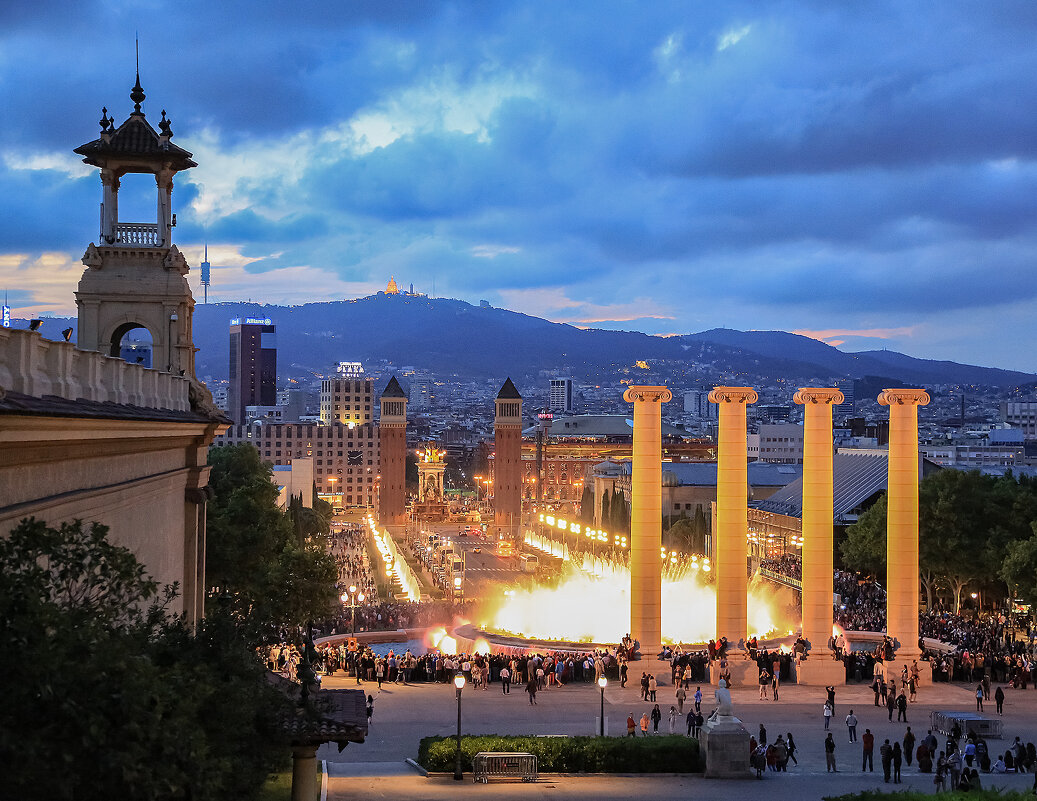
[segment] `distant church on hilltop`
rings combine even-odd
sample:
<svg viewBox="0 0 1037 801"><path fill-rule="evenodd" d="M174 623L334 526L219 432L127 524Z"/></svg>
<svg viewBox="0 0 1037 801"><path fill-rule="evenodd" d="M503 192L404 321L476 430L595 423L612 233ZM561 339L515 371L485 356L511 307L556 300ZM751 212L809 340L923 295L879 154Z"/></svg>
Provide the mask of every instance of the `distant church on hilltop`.
<svg viewBox="0 0 1037 801"><path fill-rule="evenodd" d="M51 331L0 328L0 536L4 536L24 518L33 517L55 524L76 519L108 525L111 540L132 550L157 582L179 584L178 610L195 622L204 614L205 580L206 505L209 498L207 453L214 436L229 424L195 376L192 320L194 301L186 277L190 266L173 242L172 182L176 173L196 166L191 153L173 143L172 125L163 109L156 131L144 114L145 95L138 76L129 96L134 110L119 126L104 107L98 137L74 150L100 172L102 191L99 239L88 246L82 260L86 268L77 289L78 345L70 344L68 329L56 340ZM155 221L128 221L119 216L119 192L123 182L140 175L155 181L157 196ZM150 336L152 365L126 363L121 357L126 342Z"/></svg>

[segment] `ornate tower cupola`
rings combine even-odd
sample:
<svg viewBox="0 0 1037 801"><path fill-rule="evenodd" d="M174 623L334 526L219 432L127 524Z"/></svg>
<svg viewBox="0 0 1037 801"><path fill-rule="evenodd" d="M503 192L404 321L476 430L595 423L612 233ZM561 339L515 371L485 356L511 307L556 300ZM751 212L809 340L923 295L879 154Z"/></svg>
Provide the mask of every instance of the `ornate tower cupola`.
<svg viewBox="0 0 1037 801"><path fill-rule="evenodd" d="M194 302L186 277L190 267L171 239L176 216L172 213L173 175L196 166L191 153L172 143L172 126L163 109L157 132L147 121L142 105L146 97L138 76L129 96L135 107L127 119L118 127L106 108L102 109L99 137L75 149L85 163L99 168L103 190L99 241L89 246L83 258L86 268L76 293L78 312L78 348L119 356L122 339L131 329L144 328L151 334L153 367L194 378L194 358L191 324ZM158 195L155 221L121 221L119 214L119 187L124 176L131 173L154 175Z"/></svg>

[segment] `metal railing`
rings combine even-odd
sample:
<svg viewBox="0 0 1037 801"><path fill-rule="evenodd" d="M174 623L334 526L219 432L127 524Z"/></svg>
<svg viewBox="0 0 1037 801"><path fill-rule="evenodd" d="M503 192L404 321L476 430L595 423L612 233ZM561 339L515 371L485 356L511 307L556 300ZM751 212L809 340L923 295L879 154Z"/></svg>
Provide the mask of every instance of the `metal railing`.
<svg viewBox="0 0 1037 801"><path fill-rule="evenodd" d="M536 755L518 752L480 752L475 755L474 762L474 780L486 784L491 778L498 779L518 779L524 782L533 782L537 781L538 776Z"/></svg>
<svg viewBox="0 0 1037 801"><path fill-rule="evenodd" d="M139 223L115 223L114 228L115 244L121 245L144 246L153 247L160 245L159 224Z"/></svg>

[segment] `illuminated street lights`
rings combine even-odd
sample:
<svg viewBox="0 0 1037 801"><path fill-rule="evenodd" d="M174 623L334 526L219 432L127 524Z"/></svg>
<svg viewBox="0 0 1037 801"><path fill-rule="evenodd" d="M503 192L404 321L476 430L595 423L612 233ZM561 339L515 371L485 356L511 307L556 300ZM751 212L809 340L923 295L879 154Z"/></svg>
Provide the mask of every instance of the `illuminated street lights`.
<svg viewBox="0 0 1037 801"><path fill-rule="evenodd" d="M351 608L351 623L352 635L355 639L355 610L357 602L362 603L365 599L365 595L361 592L358 593L358 589L355 585L351 585L347 588L347 592L342 594L341 599L343 604L349 603Z"/></svg>
<svg viewBox="0 0 1037 801"><path fill-rule="evenodd" d="M604 710L604 692L608 682L606 677L603 675L599 677L597 682L600 689L601 706L600 707L600 736L605 737Z"/></svg>
<svg viewBox="0 0 1037 801"><path fill-rule="evenodd" d="M454 684L456 689L457 711L456 754L455 759L455 768L453 777L455 781L461 781L463 777L461 766L461 694L467 680L461 672L454 676Z"/></svg>

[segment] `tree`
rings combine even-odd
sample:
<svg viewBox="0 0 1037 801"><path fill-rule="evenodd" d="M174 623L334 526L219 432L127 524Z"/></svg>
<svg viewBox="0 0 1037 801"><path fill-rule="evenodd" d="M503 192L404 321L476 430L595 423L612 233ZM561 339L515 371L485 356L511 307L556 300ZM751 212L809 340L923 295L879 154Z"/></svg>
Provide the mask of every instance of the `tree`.
<svg viewBox="0 0 1037 801"><path fill-rule="evenodd" d="M299 625L324 617L337 601L336 589L337 567L318 534L323 524L320 510L305 510L298 504L295 525L290 514L277 507L277 490L272 483L270 467L260 460L258 451L249 444L210 449L210 484L215 494L209 505L206 557L206 568L211 597L220 597L237 619L247 622L256 638L262 638L264 630L285 625Z"/></svg>
<svg viewBox="0 0 1037 801"><path fill-rule="evenodd" d="M0 647L11 656L4 668L4 703L0 705L0 754L4 754L4 796L32 801L39 799L128 798L177 801L254 797L267 773L283 758L287 743L280 742L275 723L285 701L264 679L262 668L234 622L217 609L193 631L167 609L175 588L160 589L129 550L111 544L104 526L76 521L52 528L37 520L25 520L0 544Z"/></svg>
<svg viewBox="0 0 1037 801"><path fill-rule="evenodd" d="M580 504L580 521L586 526L592 526L594 517L594 504L593 489L589 482L583 486Z"/></svg>
<svg viewBox="0 0 1037 801"><path fill-rule="evenodd" d="M608 491L602 493L600 521L600 526L604 528L611 526L611 495Z"/></svg>
<svg viewBox="0 0 1037 801"><path fill-rule="evenodd" d="M1034 535L1027 539L1014 541L1008 545L999 575L1007 585L1013 597L1020 597L1032 604L1037 604L1037 520L1030 525Z"/></svg>

